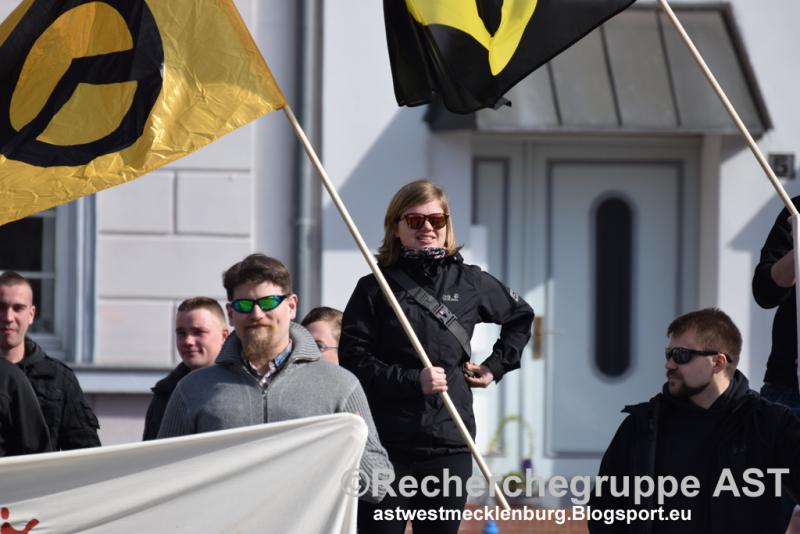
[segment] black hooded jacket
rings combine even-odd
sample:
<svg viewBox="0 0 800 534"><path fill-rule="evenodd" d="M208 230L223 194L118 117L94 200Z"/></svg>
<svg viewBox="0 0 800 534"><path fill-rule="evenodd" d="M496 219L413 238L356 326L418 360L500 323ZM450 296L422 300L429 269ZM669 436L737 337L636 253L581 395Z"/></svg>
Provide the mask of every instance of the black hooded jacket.
<svg viewBox="0 0 800 534"><path fill-rule="evenodd" d="M169 399L180 380L190 372L190 368L181 363L164 378L157 382L151 390L153 393L153 397L146 413L143 440L153 440L157 438L159 430Z"/></svg>
<svg viewBox="0 0 800 534"><path fill-rule="evenodd" d="M775 496L773 476L766 469L787 468L791 471L782 477L782 490L796 497L800 494L800 420L786 407L767 401L751 390L745 376L737 370L729 388L707 411L686 400L673 398L666 389L646 403L626 407L623 411L629 414L620 426L602 460L599 475L631 478L646 475L652 477L672 475L680 482L683 476L695 475L700 483L698 496L669 498L662 506L668 512L672 509L691 509L691 520L687 522L653 521L618 521L608 524L601 520L589 521L590 533L662 533L671 532L707 534L736 533L783 534L786 526L781 524L780 498ZM589 505L596 510L655 510L660 506L653 497L643 499L640 505L634 504L632 491L627 497L612 497L608 491L601 496L593 495ZM759 469L764 475L761 480L765 487L762 496L746 497L745 490L757 492L759 488L744 478L746 469ZM740 497L726 485L731 479L736 484Z"/></svg>
<svg viewBox="0 0 800 534"><path fill-rule="evenodd" d="M439 395L423 395L419 378L422 365L373 274L359 280L344 312L339 352L340 363L358 377L366 393L382 443L389 452L425 455L468 451ZM421 260L401 259L395 268L402 269L425 290L449 308L470 336L477 323L493 323L502 325L501 333L490 355L481 363L491 370L497 383L506 372L519 368L522 352L530 336L533 311L525 301L479 267L465 264L459 254L438 260ZM455 336L410 297L391 277L387 276L390 285L433 365L444 368L447 378L448 393L473 437L475 433L472 392L464 377L462 366L469 359Z"/></svg>
<svg viewBox="0 0 800 534"><path fill-rule="evenodd" d="M34 389L49 430L53 450L68 450L101 446L97 432L99 424L95 415L86 399L74 373L67 365L46 355L40 346L30 339L25 338L25 357L17 364L27 377Z"/></svg>
<svg viewBox="0 0 800 534"><path fill-rule="evenodd" d="M51 451L50 439L46 424L34 392L25 376L17 367L0 357L0 457Z"/></svg>
<svg viewBox="0 0 800 534"><path fill-rule="evenodd" d="M762 248L759 262L755 269L752 284L753 295L757 304L766 309L778 307L773 320L772 333L772 344L767 364L764 382L777 384L793 390L797 390L797 318L795 286L784 288L777 285L772 278L771 273L772 266L794 248L788 210L784 208L777 217ZM800 208L800 197L793 197L792 202Z"/></svg>

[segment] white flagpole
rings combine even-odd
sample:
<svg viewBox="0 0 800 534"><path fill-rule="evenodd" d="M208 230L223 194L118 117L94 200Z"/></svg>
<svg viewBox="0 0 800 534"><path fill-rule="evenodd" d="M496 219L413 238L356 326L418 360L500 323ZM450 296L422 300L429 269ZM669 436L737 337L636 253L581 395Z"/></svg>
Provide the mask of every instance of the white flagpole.
<svg viewBox="0 0 800 534"><path fill-rule="evenodd" d="M673 11L667 0L658 0L670 20L680 35L727 111L746 140L751 150L770 181L789 211L790 215L798 215L798 210L794 205L761 151L718 82Z"/></svg>
<svg viewBox="0 0 800 534"><path fill-rule="evenodd" d="M727 111L745 138L751 150L773 186L789 211L793 230L795 265L795 285L800 279L800 263L797 258L800 253L798 245L798 219L800 215L772 169L718 82L666 0L658 0L670 20L680 35ZM800 354L800 315L798 315L797 329L798 335L798 354ZM796 307L800 311L800 293L796 292ZM797 378L800 385L800 365L798 365Z"/></svg>
<svg viewBox="0 0 800 534"><path fill-rule="evenodd" d="M423 365L427 368L431 368L432 364L420 342L365 242L337 191L330 180L321 162L290 107L287 103L283 108L287 118L313 164L332 200L370 268L389 303L396 315ZM493 476L462 420L448 393L443 391L440 395L446 407L487 481L494 486L496 497L502 507L507 510L511 509L498 484L493 481Z"/></svg>

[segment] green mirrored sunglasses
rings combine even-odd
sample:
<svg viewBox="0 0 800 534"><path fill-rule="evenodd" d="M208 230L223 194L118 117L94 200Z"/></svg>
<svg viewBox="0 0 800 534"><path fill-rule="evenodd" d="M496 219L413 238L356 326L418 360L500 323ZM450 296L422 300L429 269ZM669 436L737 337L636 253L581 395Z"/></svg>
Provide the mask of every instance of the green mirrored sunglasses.
<svg viewBox="0 0 800 534"><path fill-rule="evenodd" d="M258 298L259 299L236 299L230 302L232 309L239 313L248 314L252 312L256 304L262 311L266 312L277 308L291 294L285 294L283 295L270 295Z"/></svg>

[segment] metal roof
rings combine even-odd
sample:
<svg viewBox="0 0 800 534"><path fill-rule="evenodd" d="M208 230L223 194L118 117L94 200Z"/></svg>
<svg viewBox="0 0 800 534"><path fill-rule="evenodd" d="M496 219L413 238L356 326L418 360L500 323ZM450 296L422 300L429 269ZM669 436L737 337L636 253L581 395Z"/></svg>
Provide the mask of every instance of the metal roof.
<svg viewBox="0 0 800 534"><path fill-rule="evenodd" d="M506 95L513 105L496 110L485 109L469 115L454 115L439 104L430 105L426 119L433 130L469 129L487 132L576 133L703 133L734 134L738 131L665 14L655 6L637 4L612 19L522 81ZM770 128L772 124L749 62L729 4L705 4L675 8L678 16L752 134L758 136Z"/></svg>

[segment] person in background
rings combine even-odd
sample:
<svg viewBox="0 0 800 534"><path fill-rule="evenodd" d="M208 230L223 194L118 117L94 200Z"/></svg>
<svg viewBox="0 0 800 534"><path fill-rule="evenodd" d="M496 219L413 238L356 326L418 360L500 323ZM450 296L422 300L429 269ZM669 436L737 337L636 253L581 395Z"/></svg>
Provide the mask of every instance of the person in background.
<svg viewBox="0 0 800 534"><path fill-rule="evenodd" d="M35 394L29 382L21 370L4 359L0 358L0 457L30 454L51 451L50 438L46 423L42 414Z"/></svg>
<svg viewBox="0 0 800 534"><path fill-rule="evenodd" d="M180 380L192 371L212 365L229 333L223 309L215 299L200 296L185 300L178 305L175 321L175 333L176 345L181 361L166 377L157 382L152 389L153 397L146 413L143 440L156 439L165 410L171 395Z"/></svg>
<svg viewBox="0 0 800 534"><path fill-rule="evenodd" d="M786 405L800 418L800 391L798 387L798 351L795 268L792 232L788 209L784 208L777 217L761 250L760 259L754 271L752 290L755 301L761 308L768 309L776 308L772 326L772 343L765 370L764 383L760 391L763 398ZM794 509L794 532L800 532L800 507L795 508L795 502L786 496L781 513L786 523L790 523ZM796 206L800 206L800 197L795 197L791 200Z"/></svg>
<svg viewBox="0 0 800 534"><path fill-rule="evenodd" d="M47 425L53 450L68 450L101 446L98 435L99 423L83 392L73 371L64 363L47 355L39 345L26 335L35 318L36 308L33 304L33 290L29 281L16 272L6 271L0 275L0 351L8 362L15 364L25 374L34 390Z"/></svg>
<svg viewBox="0 0 800 534"><path fill-rule="evenodd" d="M338 352L338 348L341 332L342 316L342 312L333 308L323 306L315 308L308 312L301 322L301 325L309 331L314 339L320 351L322 358L337 364L339 363Z"/></svg>

